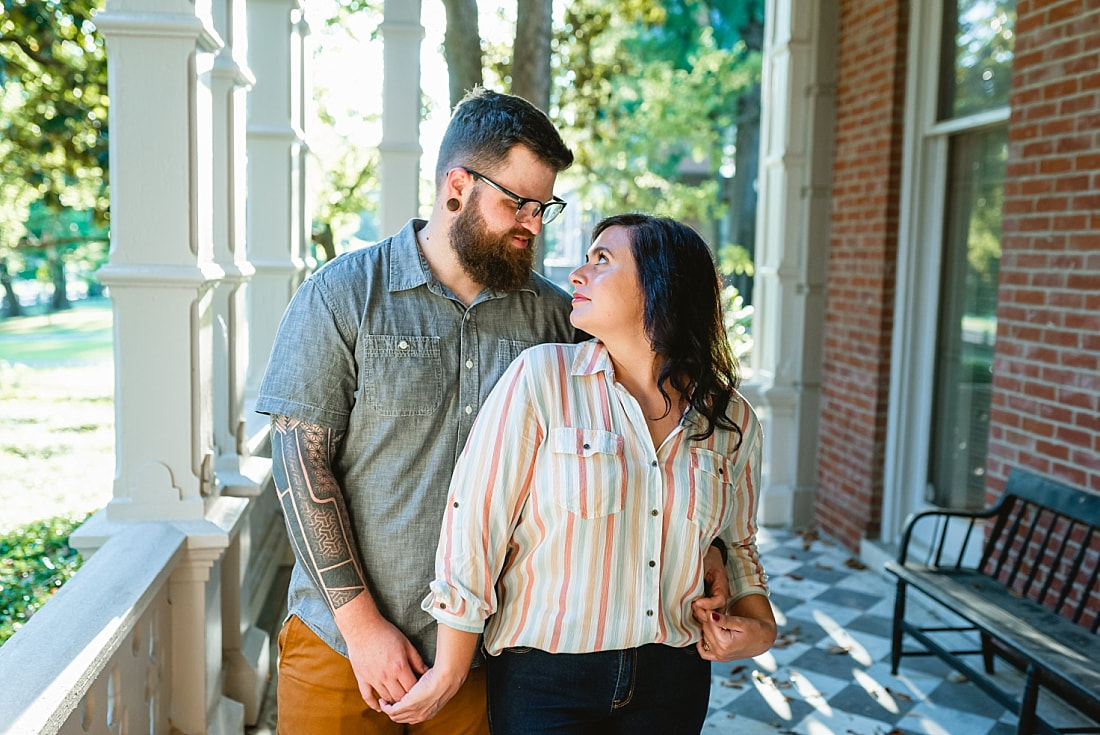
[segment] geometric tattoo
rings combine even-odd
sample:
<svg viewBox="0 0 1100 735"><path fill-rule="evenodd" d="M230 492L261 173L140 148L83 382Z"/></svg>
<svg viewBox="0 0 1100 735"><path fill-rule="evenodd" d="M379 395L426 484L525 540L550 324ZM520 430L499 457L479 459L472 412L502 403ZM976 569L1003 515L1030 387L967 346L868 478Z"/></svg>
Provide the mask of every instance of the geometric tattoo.
<svg viewBox="0 0 1100 735"><path fill-rule="evenodd" d="M344 495L331 470L332 460L344 434L323 426L308 424L282 416L272 416L272 440L273 477L297 561L303 566L333 611L365 592L366 584Z"/></svg>

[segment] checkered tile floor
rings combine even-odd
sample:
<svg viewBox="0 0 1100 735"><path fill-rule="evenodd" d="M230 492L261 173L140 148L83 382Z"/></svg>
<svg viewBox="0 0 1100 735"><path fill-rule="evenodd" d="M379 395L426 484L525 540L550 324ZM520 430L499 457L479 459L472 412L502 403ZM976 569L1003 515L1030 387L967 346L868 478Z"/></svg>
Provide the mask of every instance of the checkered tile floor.
<svg viewBox="0 0 1100 735"><path fill-rule="evenodd" d="M780 632L775 648L754 659L714 665L709 715L703 733L710 735L775 735L779 733L854 735L946 734L951 735L1009 735L1015 732L1016 717L934 657L905 657L897 677L890 675L889 658L894 586L883 572L864 568L844 547L825 541L781 530L763 529L758 536L762 560L770 579L771 597ZM1007 686L1014 686L1016 674L999 666Z"/></svg>

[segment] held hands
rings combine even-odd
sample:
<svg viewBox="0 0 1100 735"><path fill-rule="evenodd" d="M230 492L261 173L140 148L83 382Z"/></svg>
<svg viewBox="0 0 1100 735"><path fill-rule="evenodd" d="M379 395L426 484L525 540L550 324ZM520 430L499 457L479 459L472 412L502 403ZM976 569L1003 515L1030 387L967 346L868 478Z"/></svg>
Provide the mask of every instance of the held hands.
<svg viewBox="0 0 1100 735"><path fill-rule="evenodd" d="M361 611L357 617L354 608L360 596L337 611L337 621L348 647L349 659L356 676L363 699L372 710L383 712L381 702L397 702L417 684L418 677L426 672L427 668L415 648L399 629L379 615L375 609Z"/></svg>
<svg viewBox="0 0 1100 735"><path fill-rule="evenodd" d="M417 724L433 718L453 696L458 692L465 680L468 669L456 672L437 665L426 672L402 699L395 702L380 702L382 712L396 723Z"/></svg>
<svg viewBox="0 0 1100 735"><path fill-rule="evenodd" d="M395 722L407 724L416 724L434 717L457 692L466 679L478 642L478 634L458 630L439 623L437 640L436 659L434 665L400 701L382 702L382 711Z"/></svg>

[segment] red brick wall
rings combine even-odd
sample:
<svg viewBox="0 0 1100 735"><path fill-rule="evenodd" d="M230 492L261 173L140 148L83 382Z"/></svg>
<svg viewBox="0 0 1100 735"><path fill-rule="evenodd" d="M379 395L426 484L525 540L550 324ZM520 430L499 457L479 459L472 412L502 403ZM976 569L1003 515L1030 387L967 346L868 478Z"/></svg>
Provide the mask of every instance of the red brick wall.
<svg viewBox="0 0 1100 735"><path fill-rule="evenodd" d="M987 488L990 499L1000 494L1012 466L1021 466L1078 487L1100 492L1100 7L1096 2L1019 0L1017 20L1003 226L1002 253Z"/></svg>
<svg viewBox="0 0 1100 735"><path fill-rule="evenodd" d="M880 525L896 261L908 5L901 0L846 0L840 4L836 138L824 345L824 361L815 518L816 525L855 551L864 536L878 537Z"/></svg>

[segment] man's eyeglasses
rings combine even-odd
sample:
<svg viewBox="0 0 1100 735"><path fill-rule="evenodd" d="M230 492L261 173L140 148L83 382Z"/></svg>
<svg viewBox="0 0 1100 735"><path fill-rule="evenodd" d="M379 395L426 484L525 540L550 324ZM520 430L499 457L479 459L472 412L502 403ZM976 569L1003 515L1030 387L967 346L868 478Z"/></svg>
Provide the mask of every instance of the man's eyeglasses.
<svg viewBox="0 0 1100 735"><path fill-rule="evenodd" d="M461 168L468 173L514 201L517 206L515 217L516 222L521 224L540 217L543 224L548 224L560 215L567 203L555 195L549 202L541 202L535 199L521 197L476 171L463 167Z"/></svg>

